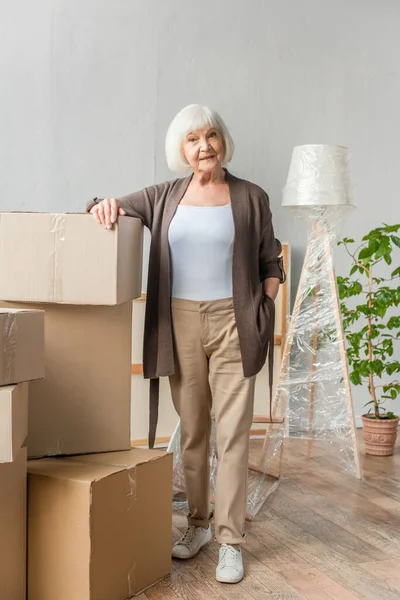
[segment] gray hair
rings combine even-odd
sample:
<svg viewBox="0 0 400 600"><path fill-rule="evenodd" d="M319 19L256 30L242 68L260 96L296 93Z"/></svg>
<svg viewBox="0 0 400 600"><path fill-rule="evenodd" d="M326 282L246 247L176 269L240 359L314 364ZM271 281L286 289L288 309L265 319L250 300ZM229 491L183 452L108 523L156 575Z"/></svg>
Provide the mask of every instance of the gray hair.
<svg viewBox="0 0 400 600"><path fill-rule="evenodd" d="M194 104L182 109L173 119L168 129L165 142L165 149L167 161L170 170L180 172L188 170L190 167L183 155L182 150L182 143L186 135L191 132L201 129L207 126L214 128L221 133L224 145L225 151L223 162L225 164L229 163L232 159L234 151L234 142L221 116L215 111L205 106Z"/></svg>

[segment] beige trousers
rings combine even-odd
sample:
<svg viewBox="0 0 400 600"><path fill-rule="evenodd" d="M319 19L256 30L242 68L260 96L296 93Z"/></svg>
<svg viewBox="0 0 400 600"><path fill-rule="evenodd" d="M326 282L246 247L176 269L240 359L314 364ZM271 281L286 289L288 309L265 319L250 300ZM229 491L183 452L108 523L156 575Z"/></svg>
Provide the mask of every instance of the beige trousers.
<svg viewBox="0 0 400 600"><path fill-rule="evenodd" d="M181 453L189 506L188 523L206 527L210 520L210 480L209 467L211 416L212 407L215 414L218 461L215 500L215 537L218 543L237 544L243 542L247 497L249 434L253 413L255 377L244 378L232 299L199 302L172 298L172 316L176 361L176 372L170 379L172 398L181 422Z"/></svg>

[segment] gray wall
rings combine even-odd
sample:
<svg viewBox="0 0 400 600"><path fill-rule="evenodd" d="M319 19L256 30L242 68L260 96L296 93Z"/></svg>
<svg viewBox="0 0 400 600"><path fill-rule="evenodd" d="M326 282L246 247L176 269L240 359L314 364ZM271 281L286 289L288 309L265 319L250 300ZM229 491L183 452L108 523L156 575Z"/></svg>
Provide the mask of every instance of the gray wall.
<svg viewBox="0 0 400 600"><path fill-rule="evenodd" d="M400 4L395 0L303 0L299 2L292 0L204 0L199 3L188 0L0 0L0 165L0 210L81 211L86 200L95 195L119 195L173 176L166 167L163 150L164 135L171 118L184 105L195 102L205 103L221 111L238 146L231 169L238 175L254 180L270 193L277 236L292 244L293 260L292 293L294 297L304 253L305 231L288 211L280 209L281 195L293 145L308 143L335 143L349 146L353 156L353 176L359 209L347 220L343 233L358 237L381 222L399 221L398 172L399 168ZM355 389L355 414L361 414L365 391ZM341 273L348 263L344 253L337 253L337 271Z"/></svg>

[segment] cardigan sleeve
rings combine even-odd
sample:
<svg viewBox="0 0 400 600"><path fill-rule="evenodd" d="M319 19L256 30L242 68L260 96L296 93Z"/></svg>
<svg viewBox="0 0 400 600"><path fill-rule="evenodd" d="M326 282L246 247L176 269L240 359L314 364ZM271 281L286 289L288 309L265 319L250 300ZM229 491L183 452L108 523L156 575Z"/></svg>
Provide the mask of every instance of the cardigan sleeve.
<svg viewBox="0 0 400 600"><path fill-rule="evenodd" d="M278 278L280 283L284 283L286 279L286 276L283 265L283 258L281 257L282 247L281 243L275 236L272 221L272 215L270 210L268 197L266 197L267 203L267 221L262 231L261 235L259 257L259 268L260 282L262 282L266 279L272 277Z"/></svg>
<svg viewBox="0 0 400 600"><path fill-rule="evenodd" d="M154 208L155 201L164 186L160 185L154 185L136 192L117 198L119 208L121 208L125 211L127 216L139 218L147 228L152 229ZM86 210L88 213L92 209L94 205L99 203L103 199L96 197L91 200L87 203Z"/></svg>

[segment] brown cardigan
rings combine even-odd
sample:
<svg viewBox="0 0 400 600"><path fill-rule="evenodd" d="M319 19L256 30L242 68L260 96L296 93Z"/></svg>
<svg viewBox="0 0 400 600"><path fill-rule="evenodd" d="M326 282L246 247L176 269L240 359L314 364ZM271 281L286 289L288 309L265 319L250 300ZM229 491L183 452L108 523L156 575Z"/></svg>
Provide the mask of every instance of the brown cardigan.
<svg viewBox="0 0 400 600"><path fill-rule="evenodd" d="M279 278L281 283L285 280L279 240L275 239L268 196L259 186L234 176L226 170L226 176L230 194L235 231L233 254L233 301L242 358L243 372L246 377L255 376L264 365L269 348L269 373L270 395L272 395L273 355L275 309L273 300L263 294L261 282L269 277ZM171 269L168 239L168 230L177 207L191 181L191 177L177 179L149 187L118 199L118 203L128 216L140 218L145 226L149 228L152 234L150 251L143 354L144 378L151 378L150 397L150 417L149 446L153 448L158 418L158 395L159 377L172 375L174 371L174 357L171 312ZM96 198L88 203L87 210L91 209L102 198Z"/></svg>

